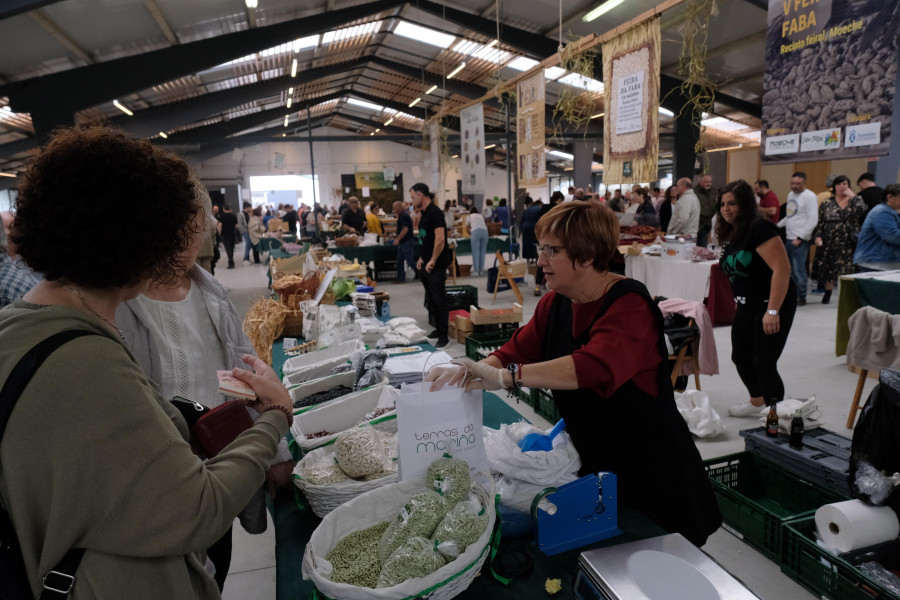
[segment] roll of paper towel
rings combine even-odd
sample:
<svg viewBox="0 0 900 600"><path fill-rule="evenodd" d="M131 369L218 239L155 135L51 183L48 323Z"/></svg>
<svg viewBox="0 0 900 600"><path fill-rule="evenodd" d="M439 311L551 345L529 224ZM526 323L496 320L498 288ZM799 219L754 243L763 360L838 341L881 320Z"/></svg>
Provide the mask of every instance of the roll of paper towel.
<svg viewBox="0 0 900 600"><path fill-rule="evenodd" d="M896 539L900 533L900 523L896 514L891 508L870 506L858 500L851 500L822 506L816 511L815 520L819 535L827 546L835 549L841 553Z"/></svg>

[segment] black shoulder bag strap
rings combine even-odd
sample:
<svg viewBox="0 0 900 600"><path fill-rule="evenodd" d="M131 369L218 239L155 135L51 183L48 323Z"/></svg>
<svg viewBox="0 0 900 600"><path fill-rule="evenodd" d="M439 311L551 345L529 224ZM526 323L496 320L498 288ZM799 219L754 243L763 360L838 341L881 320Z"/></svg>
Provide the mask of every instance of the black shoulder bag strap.
<svg viewBox="0 0 900 600"><path fill-rule="evenodd" d="M66 330L53 335L43 340L26 353L10 373L0 392L0 441L12 412L20 396L42 363L57 349L71 340L87 335L100 335L99 333L83 330ZM43 590L39 597L43 600L63 599L70 593L75 582L75 575L85 550L76 548L68 551L58 565L43 577ZM9 520L9 515L5 509L0 517Z"/></svg>

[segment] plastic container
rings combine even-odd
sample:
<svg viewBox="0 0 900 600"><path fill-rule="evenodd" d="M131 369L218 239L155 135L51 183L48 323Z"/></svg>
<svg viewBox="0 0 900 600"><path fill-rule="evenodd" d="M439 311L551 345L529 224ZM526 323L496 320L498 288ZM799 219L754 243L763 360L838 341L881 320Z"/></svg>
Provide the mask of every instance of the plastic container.
<svg viewBox="0 0 900 600"><path fill-rule="evenodd" d="M808 516L787 522L784 529L781 568L782 572L811 591L817 596L834 600L870 600L874 598L897 599L897 595L891 593L866 577L844 558L832 554L817 545L814 534L816 528L814 516Z"/></svg>
<svg viewBox="0 0 900 600"><path fill-rule="evenodd" d="M781 549L784 524L793 519L810 516L822 505L846 500L848 498L804 480L760 456L748 452L744 452L704 461L704 465L709 476L722 514L725 528L756 548L767 557L777 563L781 561Z"/></svg>
<svg viewBox="0 0 900 600"><path fill-rule="evenodd" d="M803 436L803 445L800 449L790 447L789 436L781 434L776 438L766 437L764 426L738 432L745 438L745 450L761 456L778 464L806 480L848 497L852 496L849 476L850 468L850 439L822 428L807 429Z"/></svg>
<svg viewBox="0 0 900 600"><path fill-rule="evenodd" d="M477 334L472 334L466 338L466 356L476 361L484 359L492 352L498 349L510 339L514 330L503 330L493 332Z"/></svg>
<svg viewBox="0 0 900 600"><path fill-rule="evenodd" d="M559 412L558 407L554 400L550 391L545 389L537 388L531 388L532 405L536 413L544 418L551 423L555 423L559 420L561 416Z"/></svg>
<svg viewBox="0 0 900 600"><path fill-rule="evenodd" d="M449 311L460 309L468 310L473 305L478 306L478 293L476 287L468 285L462 285L458 286L446 286L445 294Z"/></svg>

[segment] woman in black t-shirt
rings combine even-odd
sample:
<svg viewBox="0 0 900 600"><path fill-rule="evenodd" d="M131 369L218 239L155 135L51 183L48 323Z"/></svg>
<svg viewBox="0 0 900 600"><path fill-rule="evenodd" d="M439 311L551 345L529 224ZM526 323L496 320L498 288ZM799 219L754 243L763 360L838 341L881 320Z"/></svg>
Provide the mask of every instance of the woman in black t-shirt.
<svg viewBox="0 0 900 600"><path fill-rule="evenodd" d="M775 225L758 213L754 192L746 181L739 180L726 185L721 191L716 205L720 215L716 225L716 234L724 249L719 265L730 281L736 304L736 309L732 329L732 359L750 395L750 400L730 406L729 415L739 417L758 415L763 406L782 400L784 396L784 384L777 370L777 361L783 350L795 314L797 294L790 276L790 267L786 252Z"/></svg>

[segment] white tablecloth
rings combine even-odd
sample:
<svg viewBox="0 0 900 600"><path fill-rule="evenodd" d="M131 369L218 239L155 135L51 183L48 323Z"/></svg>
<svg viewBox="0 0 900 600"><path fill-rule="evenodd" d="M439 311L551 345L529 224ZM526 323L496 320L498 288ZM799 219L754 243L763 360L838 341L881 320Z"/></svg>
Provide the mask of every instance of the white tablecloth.
<svg viewBox="0 0 900 600"><path fill-rule="evenodd" d="M716 261L693 262L689 260L664 259L647 255L637 256L625 255L625 275L645 284L651 296L661 296L703 302L709 292L710 268Z"/></svg>

